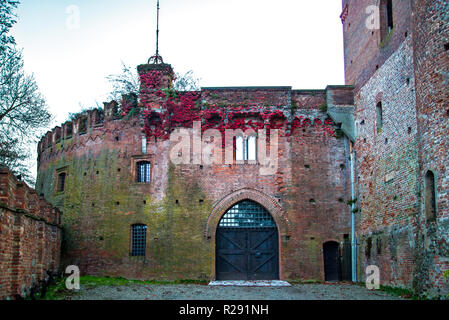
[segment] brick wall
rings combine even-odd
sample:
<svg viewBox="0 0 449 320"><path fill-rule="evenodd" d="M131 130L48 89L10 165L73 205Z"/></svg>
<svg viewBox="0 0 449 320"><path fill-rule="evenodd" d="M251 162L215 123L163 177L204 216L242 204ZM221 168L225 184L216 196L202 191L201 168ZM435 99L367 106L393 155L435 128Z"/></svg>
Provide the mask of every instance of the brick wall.
<svg viewBox="0 0 449 320"><path fill-rule="evenodd" d="M60 249L62 231L60 225L61 214L59 210L51 206L41 197L37 196L36 192L27 186L24 182L18 181L8 169L1 167L0 172L0 299L6 299L14 297L15 295L26 296L32 288L38 288L49 277L49 273L54 273L59 271Z"/></svg>
<svg viewBox="0 0 449 320"><path fill-rule="evenodd" d="M204 88L199 99L204 105L223 104L223 113L243 109L246 104L282 111L287 122L297 117L310 118L310 125L296 129L293 135L289 135L291 128L284 124L279 142L279 167L275 174L264 176L259 173L260 166L254 164L201 166L197 164L173 165L168 157L174 144L167 140L151 137L147 138L147 154L142 153L142 133L139 117L109 119L107 108L105 120L100 126L89 125L87 134L66 137L39 150L39 163L37 183L38 192L44 194L46 199L64 211L64 224L67 231L64 243L63 265L77 264L85 274L116 275L137 278L176 279L180 278L213 279L215 272L214 236L206 231L208 222L217 218L214 208L225 199L236 199L238 194L263 204L276 203L271 214L279 217L280 269L282 279L307 279L324 280L322 248L326 241L343 242L344 236L350 233L350 209L345 203L349 198L347 142L328 133L315 120L325 121L328 114L320 107L326 104L327 90L292 90L288 87L265 88ZM135 222L148 225L146 258L130 256L130 228ZM135 183L135 162L143 159L150 160L152 181L149 185ZM66 190L62 193L55 192L56 174L62 167L68 171ZM45 145L48 137L42 140L41 145ZM336 125L331 123L330 128L337 129Z"/></svg>
<svg viewBox="0 0 449 320"><path fill-rule="evenodd" d="M343 0L343 8L347 8L347 15L343 17L344 41L345 83L349 85L354 85L357 92L373 75L380 66L399 48L401 44L411 33L411 0L393 0L393 5L394 27L391 35L383 39L381 29L376 29L372 30L368 28L366 22L370 18L370 14L366 13L366 8L372 5L379 6L383 0Z"/></svg>
<svg viewBox="0 0 449 320"><path fill-rule="evenodd" d="M413 34L415 84L416 91L419 144L420 177L419 181L421 188L421 218L419 223L422 240L422 254L420 258L422 275L418 284L424 290L449 292L449 284L442 276L442 271L449 269L449 137L449 17L449 1L425 0L422 1L413 1ZM424 178L429 169L435 174L436 190L436 220L428 221L425 213L426 199L424 198L426 185Z"/></svg>
<svg viewBox="0 0 449 320"><path fill-rule="evenodd" d="M382 284L411 288L418 293L426 293L432 296L441 295L448 291L448 283L442 278L442 272L448 269L448 193L447 168L449 163L447 154L448 118L448 78L445 72L449 65L449 57L447 48L449 23L447 1L393 1L394 28L389 38L383 42L380 38L380 30L372 31L365 27L366 14L365 9L370 4L379 5L381 1L358 1L344 0L343 5L344 13L346 83L355 85L355 113L358 136L355 145L357 156L357 169L356 176L359 211L357 215L358 258L358 274L360 280L365 280L365 267L372 264L380 267ZM425 174L429 169L436 174L437 204L437 218L433 221L426 220ZM382 102L383 126L379 131L376 124L376 105Z"/></svg>

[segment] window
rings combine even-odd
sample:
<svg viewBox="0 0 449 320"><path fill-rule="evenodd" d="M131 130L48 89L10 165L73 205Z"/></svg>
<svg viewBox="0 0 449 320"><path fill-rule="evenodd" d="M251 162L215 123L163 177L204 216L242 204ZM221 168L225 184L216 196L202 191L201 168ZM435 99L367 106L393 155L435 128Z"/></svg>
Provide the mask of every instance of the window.
<svg viewBox="0 0 449 320"><path fill-rule="evenodd" d="M142 183L148 183L150 182L151 172L151 163L147 161L137 162L137 182Z"/></svg>
<svg viewBox="0 0 449 320"><path fill-rule="evenodd" d="M71 122L67 124L66 127L66 132L65 136L67 139L72 137L73 128L73 124Z"/></svg>
<svg viewBox="0 0 449 320"><path fill-rule="evenodd" d="M251 161L256 161L257 159L257 149L256 145L257 143L257 139L255 136L251 136L244 139L242 136L237 136L236 138L235 159L238 161L244 161L242 160Z"/></svg>
<svg viewBox="0 0 449 320"><path fill-rule="evenodd" d="M259 204L250 200L245 200L236 204L226 212L226 213L222 218L219 223L219 227L232 228L269 228L276 227L275 221L268 211L263 207Z"/></svg>
<svg viewBox="0 0 449 320"><path fill-rule="evenodd" d="M64 192L65 188L66 173L64 172L58 174L57 191L58 192Z"/></svg>
<svg viewBox="0 0 449 320"><path fill-rule="evenodd" d="M137 225L132 225L131 236L131 256L145 256L146 248L146 240L147 226L142 224L135 224Z"/></svg>
<svg viewBox="0 0 449 320"><path fill-rule="evenodd" d="M87 132L87 118L83 118L80 120L79 129L79 134L86 134Z"/></svg>
<svg viewBox="0 0 449 320"><path fill-rule="evenodd" d="M376 107L376 123L377 131L380 132L383 126L383 115L382 102L379 102Z"/></svg>
<svg viewBox="0 0 449 320"><path fill-rule="evenodd" d="M370 236L367 240L366 246L365 249L365 255L366 259L370 259L371 257L372 240L372 239Z"/></svg>
<svg viewBox="0 0 449 320"><path fill-rule="evenodd" d="M392 0L387 0L386 8L387 14L387 20L388 32L389 32L393 29L394 25L393 24L393 9Z"/></svg>
<svg viewBox="0 0 449 320"><path fill-rule="evenodd" d="M394 25L393 16L393 1L391 0L382 0L381 3L380 9L381 29L381 36L382 40L386 39L393 29Z"/></svg>
<svg viewBox="0 0 449 320"><path fill-rule="evenodd" d="M436 217L436 199L435 180L435 176L433 172L429 170L426 174L425 179L425 206L426 216L428 220L434 220Z"/></svg>

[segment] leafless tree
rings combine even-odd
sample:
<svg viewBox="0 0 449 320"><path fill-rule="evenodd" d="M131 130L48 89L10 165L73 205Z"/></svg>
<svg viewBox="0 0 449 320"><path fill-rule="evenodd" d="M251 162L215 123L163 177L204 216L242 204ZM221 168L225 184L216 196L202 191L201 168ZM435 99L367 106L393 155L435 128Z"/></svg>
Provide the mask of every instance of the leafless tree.
<svg viewBox="0 0 449 320"><path fill-rule="evenodd" d="M138 95L140 88L139 78L136 69L129 66L122 62L122 73L108 76L106 79L110 82L112 86L112 90L109 96L110 99L119 102L123 96L132 93ZM199 83L199 79L195 78L193 71L189 71L184 74L176 73L176 79L174 85L174 89L178 91L195 91L200 89Z"/></svg>
<svg viewBox="0 0 449 320"><path fill-rule="evenodd" d="M50 125L52 117L47 108L45 100L40 93L33 75L28 75L24 73L22 56L21 52L14 48L0 51L0 164L8 166L15 173L22 176L23 179L32 184L33 180L29 167L30 144L36 143L39 134L42 134L42 130Z"/></svg>

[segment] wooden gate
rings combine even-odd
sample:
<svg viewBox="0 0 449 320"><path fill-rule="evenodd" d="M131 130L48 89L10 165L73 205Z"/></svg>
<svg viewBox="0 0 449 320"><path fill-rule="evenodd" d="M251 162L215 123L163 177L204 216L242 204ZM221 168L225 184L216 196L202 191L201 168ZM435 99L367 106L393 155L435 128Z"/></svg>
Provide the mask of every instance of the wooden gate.
<svg viewBox="0 0 449 320"><path fill-rule="evenodd" d="M216 234L216 280L274 280L279 279L278 238L278 233L275 222L267 210L253 201L246 200L237 204L227 211L220 222Z"/></svg>

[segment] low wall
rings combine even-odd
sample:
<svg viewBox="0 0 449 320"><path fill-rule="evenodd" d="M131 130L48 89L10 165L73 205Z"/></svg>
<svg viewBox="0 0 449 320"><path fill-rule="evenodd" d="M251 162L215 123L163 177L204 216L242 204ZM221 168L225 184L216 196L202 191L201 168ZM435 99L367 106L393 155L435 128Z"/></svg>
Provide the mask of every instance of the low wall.
<svg viewBox="0 0 449 320"><path fill-rule="evenodd" d="M8 299L28 296L31 291L41 287L50 276L59 271L62 231L60 224L61 212L49 204L24 182L18 181L7 168L0 168L0 299Z"/></svg>

